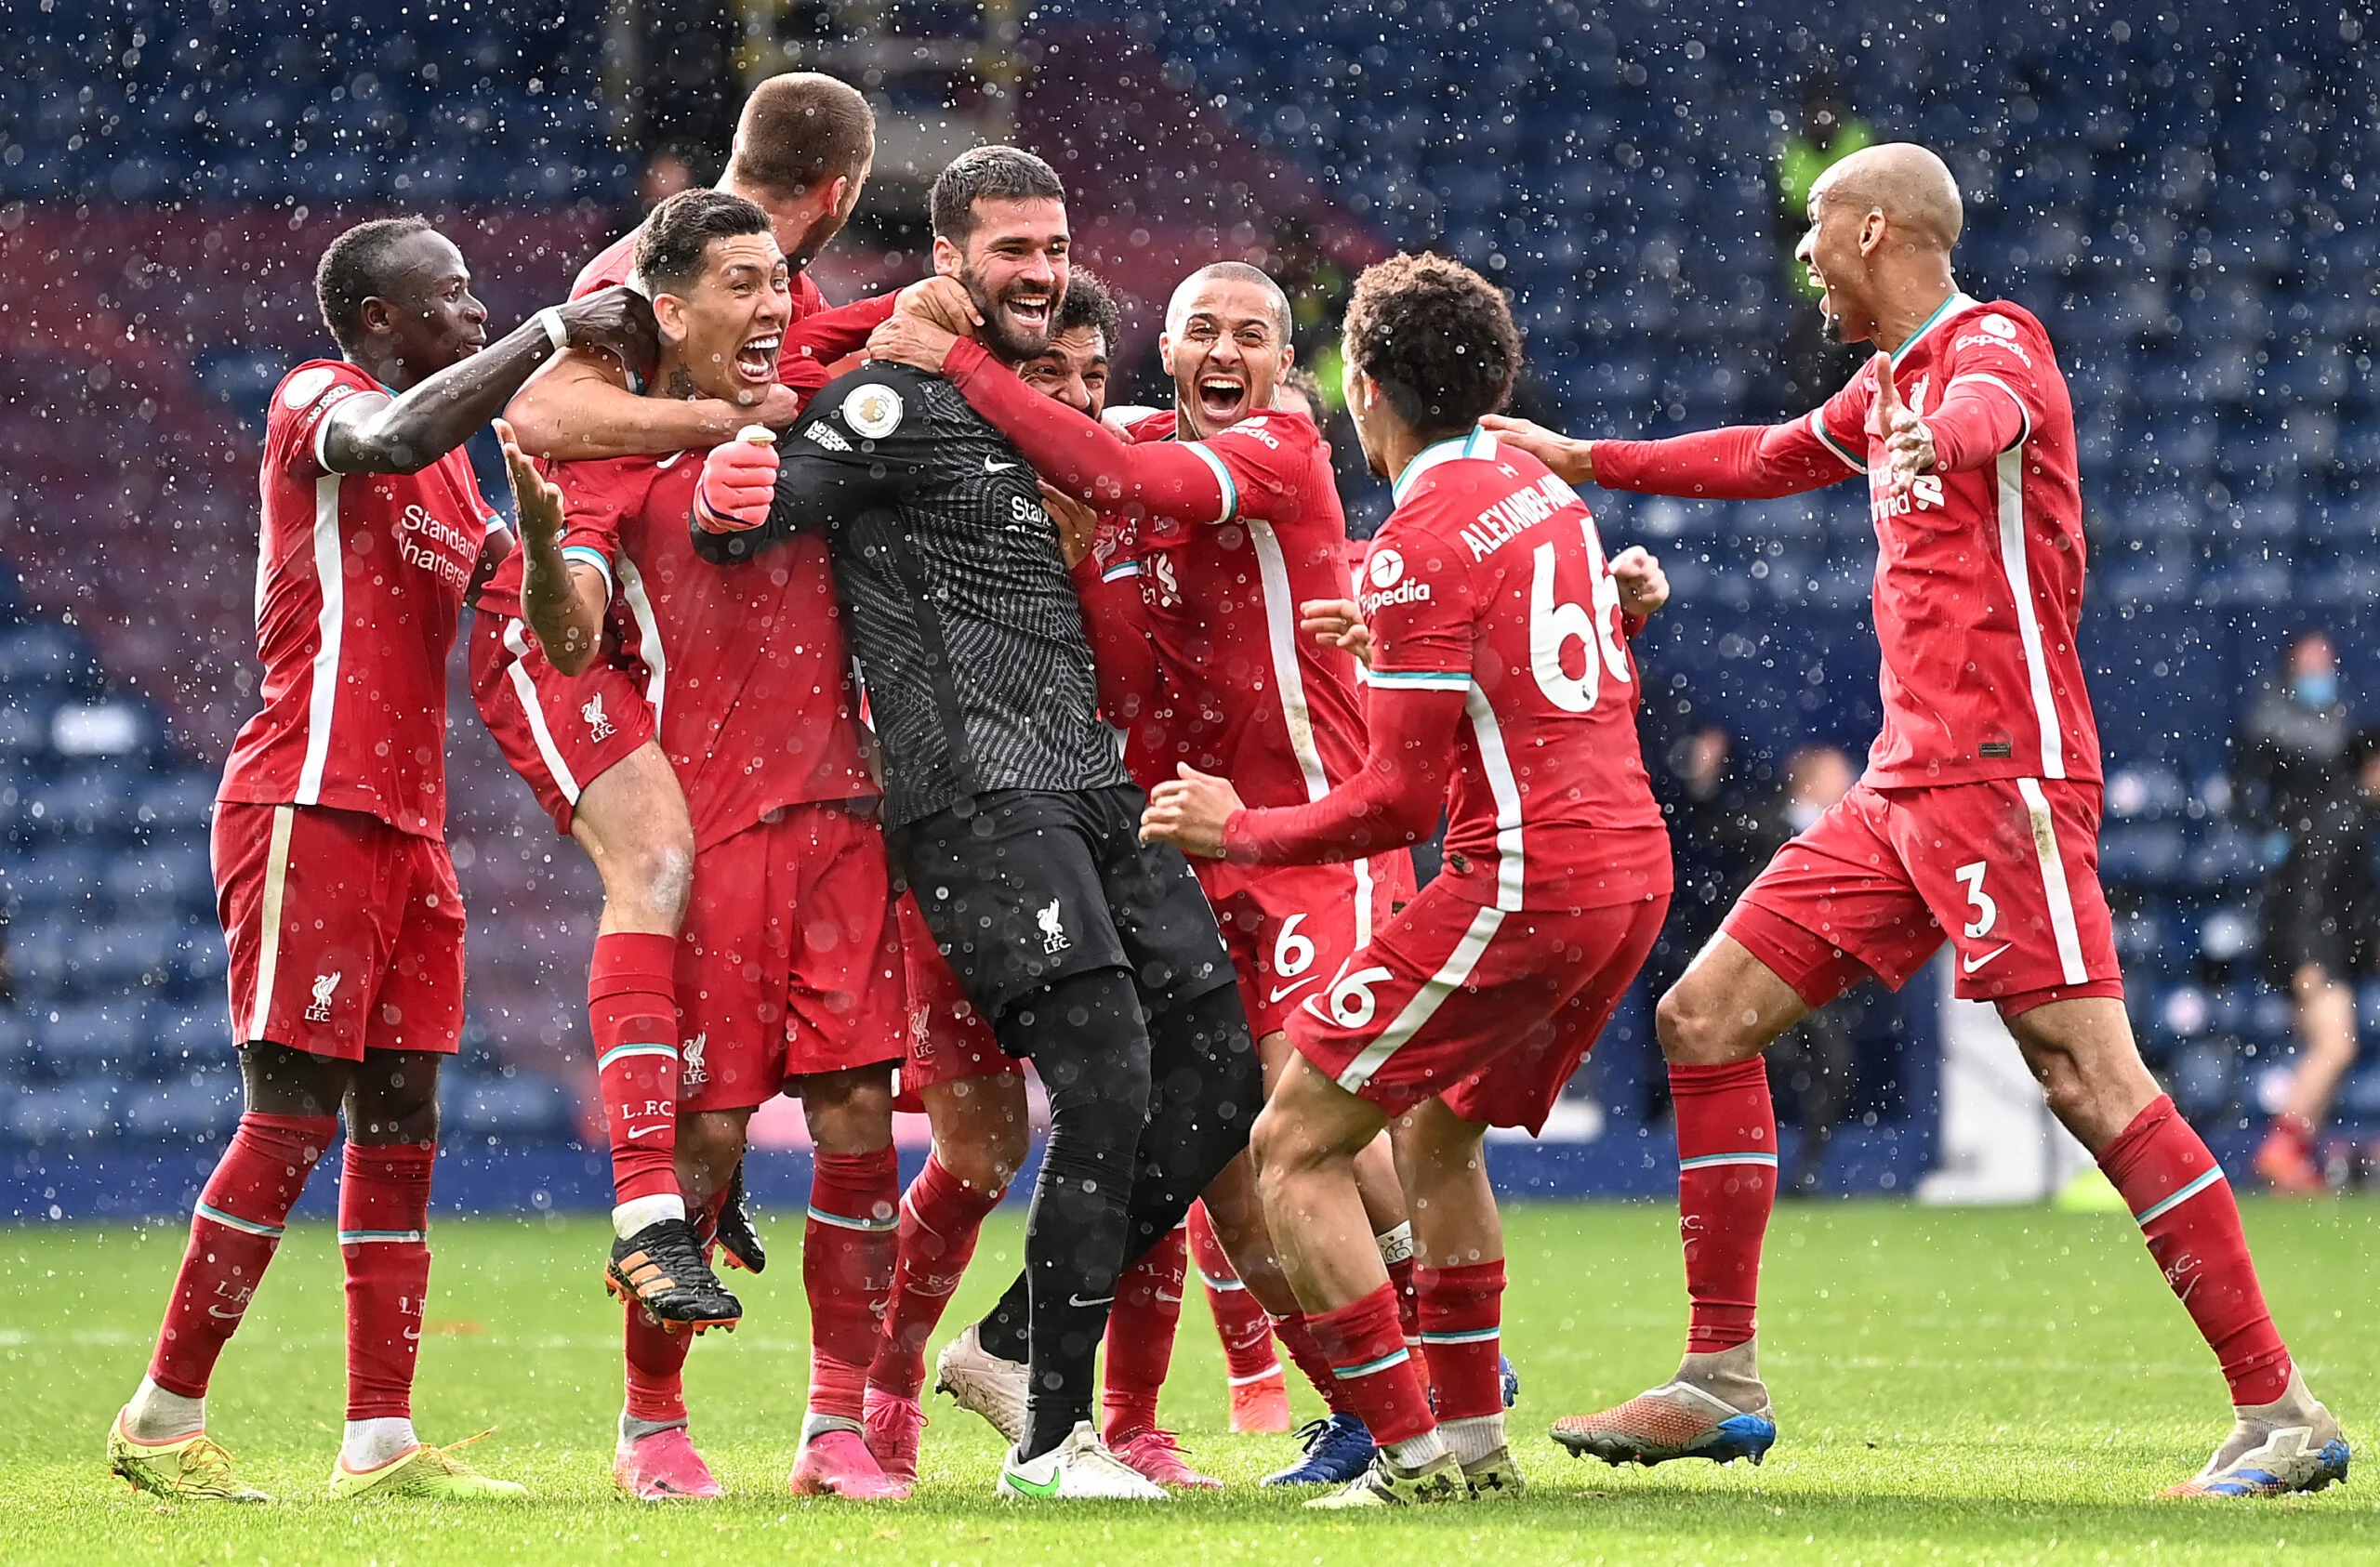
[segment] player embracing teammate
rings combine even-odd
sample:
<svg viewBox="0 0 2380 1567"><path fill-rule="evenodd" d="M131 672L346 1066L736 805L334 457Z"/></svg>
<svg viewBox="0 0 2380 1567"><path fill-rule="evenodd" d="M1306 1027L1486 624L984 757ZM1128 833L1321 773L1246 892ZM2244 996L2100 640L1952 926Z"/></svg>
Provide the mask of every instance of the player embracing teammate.
<svg viewBox="0 0 2380 1567"><path fill-rule="evenodd" d="M437 1136L439 1064L456 1051L463 1010L464 917L443 835L445 671L462 606L510 543L481 496L461 446L557 349L599 347L641 366L654 342L651 310L628 289L607 289L546 312L491 346L461 253L422 217L371 221L344 232L323 256L315 281L321 313L343 357L300 364L276 387L267 412L256 603L263 706L237 738L217 798L213 854L245 1103L238 1127L201 1193L149 1372L106 1441L111 1468L136 1487L167 1498L262 1502L205 1430L205 1396L218 1358L244 1318L309 1177L346 1119L337 1233L346 1274L348 1421L328 1486L334 1498L520 1495L415 1435L410 1404L431 1259L426 1235Z"/></svg>
<svg viewBox="0 0 2380 1567"><path fill-rule="evenodd" d="M1674 1379L1613 1409L1557 1424L1555 1440L1611 1462L1762 1455L1777 1429L1756 1359L1756 1275L1776 1191L1777 1142L1763 1049L1799 1019L1871 975L1897 988L1949 939L1958 954L1957 994L1996 1005L2061 1122L2091 1151L2142 1229L2151 1255L2216 1356L2235 1405L2235 1430L2178 1494L2247 1495L2318 1489L2345 1477L2350 1451L2335 1418L2310 1394L2269 1317L2223 1169L2142 1065L2128 1025L2108 907L2096 874L2101 776L2097 738L2076 642L2084 560L2073 411L2046 332L2024 309L1960 293L1950 263L1964 217L1957 184L1938 156L1911 143L1855 152L1818 179L1801 248L1832 336L1879 350L1841 391L1801 420L1648 441L1576 441L1511 421L1497 428L1573 482L1703 498L1778 496L1866 476L1881 549L1873 593L1885 718L1860 785L1775 856L1657 1010L1677 1113L1680 1201L1691 1315L1686 1356Z"/></svg>
<svg viewBox="0 0 2380 1567"><path fill-rule="evenodd" d="M1144 834L1230 862L1260 866L1349 860L1421 841L1447 813L1446 870L1339 967L1287 1021L1294 1057L1259 1119L1252 1143L1269 1229L1314 1337L1380 1449L1365 1473L1311 1507L1391 1506L1513 1495L1524 1484L1504 1436L1499 1349L1504 1271L1501 1227L1481 1150L1489 1125L1539 1127L1650 950L1672 890L1669 842L1635 742L1638 681L1625 638L1668 594L1658 566L1640 549L1606 562L1593 520L1567 484L1478 426L1507 400L1520 366L1520 339L1500 291L1469 270L1437 257L1404 256L1360 277L1345 317L1346 399L1368 460L1393 485L1396 507L1366 554L1360 624L1343 604L1310 603L1311 629L1369 654L1368 754L1354 777L1307 803L1248 810L1226 781L1190 769L1152 791ZM1353 1162L1389 1126L1414 1222L1421 1335L1429 1357L1430 1389L1417 1376L1382 1257L1371 1240Z"/></svg>

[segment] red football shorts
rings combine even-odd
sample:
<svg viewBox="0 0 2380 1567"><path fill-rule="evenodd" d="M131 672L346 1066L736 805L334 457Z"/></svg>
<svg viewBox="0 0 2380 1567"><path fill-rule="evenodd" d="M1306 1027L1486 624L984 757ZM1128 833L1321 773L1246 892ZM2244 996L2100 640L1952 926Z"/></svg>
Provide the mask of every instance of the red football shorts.
<svg viewBox="0 0 2380 1567"><path fill-rule="evenodd" d="M1997 1003L2011 1017L2055 999L2123 994L2109 915L2096 872L2100 793L2097 784L2013 779L1884 791L1859 784L1777 855L1737 902L1722 928L1816 1008L1871 975L1897 990L1950 938L1958 955L1957 995Z"/></svg>
<svg viewBox="0 0 2380 1567"><path fill-rule="evenodd" d="M229 949L229 1000L235 1042L268 1041L322 1057L356 1061L369 1050L456 1052L463 1009L465 916L445 844L400 831L368 814L336 809L218 802L211 834L219 916Z"/></svg>
<svg viewBox="0 0 2380 1567"><path fill-rule="evenodd" d="M1233 963L1253 1036L1260 1039L1287 1028L1287 1020L1311 988L1340 973L1349 957L1370 942L1375 931L1414 897L1415 883L1410 852L1403 849L1346 863L1256 867L1209 860L1191 861L1214 911Z"/></svg>
<svg viewBox="0 0 2380 1567"><path fill-rule="evenodd" d="M835 804L794 805L697 854L689 907L680 936L675 977L680 1016L680 1112L757 1107L787 1087L791 1078L898 1060L904 1053L908 1006L884 844L875 818Z"/></svg>
<svg viewBox="0 0 2380 1567"><path fill-rule="evenodd" d="M1503 910L1481 902L1471 890L1482 879L1440 876L1375 933L1371 945L1292 1012L1288 1028L1292 1045L1310 1063L1393 1116L1435 1095L1466 1121L1539 1131L1562 1088L1586 1056L1650 951L1669 904L1666 891L1627 903L1576 911Z"/></svg>
<svg viewBox="0 0 2380 1567"><path fill-rule="evenodd" d="M898 1072L896 1109L919 1113L925 1109L920 1094L925 1087L956 1081L1025 1072L1025 1063L1002 1051L986 1020L974 1007L941 952L911 893L903 891L896 902L896 917L906 968L909 1009L906 1051Z"/></svg>
<svg viewBox="0 0 2380 1567"><path fill-rule="evenodd" d="M569 835L575 805L584 787L654 736L653 712L635 674L602 660L577 676L564 676L549 663L522 621L490 613L475 614L469 652L469 673L475 704L506 760L529 785L561 834Z"/></svg>

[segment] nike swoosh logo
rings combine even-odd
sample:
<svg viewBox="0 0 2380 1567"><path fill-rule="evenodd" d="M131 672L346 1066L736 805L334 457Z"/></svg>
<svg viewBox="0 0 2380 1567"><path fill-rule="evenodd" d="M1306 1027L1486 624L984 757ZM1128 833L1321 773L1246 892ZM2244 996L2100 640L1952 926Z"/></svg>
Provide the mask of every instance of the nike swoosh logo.
<svg viewBox="0 0 2380 1567"><path fill-rule="evenodd" d="M1159 1289L1153 1292L1156 1299L1160 1303L1179 1305L1183 1297L1177 1294L1170 1294Z"/></svg>
<svg viewBox="0 0 2380 1567"><path fill-rule="evenodd" d="M1313 982L1317 976L1308 976L1287 986L1273 988L1269 997L1270 1004L1276 1004L1297 991Z"/></svg>
<svg viewBox="0 0 2380 1567"><path fill-rule="evenodd" d="M1112 1304L1114 1296L1088 1300L1069 1294L1069 1305L1078 1309L1088 1309L1099 1306Z"/></svg>
<svg viewBox="0 0 2380 1567"><path fill-rule="evenodd" d="M999 462L988 456L985 460L985 472L989 473L997 473L1011 470L1017 467L1017 463L1008 462Z"/></svg>
<svg viewBox="0 0 2380 1567"><path fill-rule="evenodd" d="M2003 944L1989 953L1978 956L1963 958L1963 973L1972 974L2007 950L2014 942Z"/></svg>
<svg viewBox="0 0 2380 1567"><path fill-rule="evenodd" d="M409 1341L418 1341L422 1337L421 1330L415 1328L409 1328L403 1331L403 1337Z"/></svg>
<svg viewBox="0 0 2380 1567"><path fill-rule="evenodd" d="M1054 1471L1050 1481L1037 1482L1020 1473L1011 1472L1003 1477L1010 1486L1029 1495L1044 1499L1054 1498L1058 1494L1061 1479Z"/></svg>
<svg viewBox="0 0 2380 1567"><path fill-rule="evenodd" d="M207 1313L212 1317L219 1320L237 1321L244 1315L244 1308L227 1310L219 1307L210 1306Z"/></svg>
<svg viewBox="0 0 2380 1567"><path fill-rule="evenodd" d="M629 1129L626 1136L630 1141L645 1136L657 1134L670 1128L667 1125Z"/></svg>

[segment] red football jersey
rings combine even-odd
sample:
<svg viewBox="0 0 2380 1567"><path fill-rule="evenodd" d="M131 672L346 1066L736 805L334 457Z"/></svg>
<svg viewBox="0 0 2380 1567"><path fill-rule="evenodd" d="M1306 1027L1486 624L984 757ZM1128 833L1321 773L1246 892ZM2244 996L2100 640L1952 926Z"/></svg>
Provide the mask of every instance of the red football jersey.
<svg viewBox="0 0 2380 1567"><path fill-rule="evenodd" d="M1155 708L1128 731L1128 765L1145 787L1175 776L1177 761L1229 779L1250 807L1306 804L1351 776L1363 763L1366 743L1352 655L1321 645L1299 631L1299 604L1309 599L1344 598L1345 522L1324 441L1307 416L1274 411L1250 416L1210 440L1182 442L1212 467L1223 496L1219 515L1211 519L1147 519L1131 531L1109 573L1137 572L1145 621L1167 685ZM1174 440L1177 415L1168 410L1133 421L1126 432L1134 442Z"/></svg>
<svg viewBox="0 0 2380 1567"><path fill-rule="evenodd" d="M552 473L566 500L565 554L602 569L613 586L610 644L641 670L662 744L687 794L698 849L707 849L785 805L876 797L856 718L856 696L825 541L808 534L790 540L766 568L708 566L693 552L689 520L702 454L558 464Z"/></svg>
<svg viewBox="0 0 2380 1567"><path fill-rule="evenodd" d="M898 295L891 293L840 309L832 308L805 271L797 271L791 278L791 309L779 360L779 379L807 395L827 380L826 365L863 346L872 328L891 314ZM638 228L613 243L588 263L573 284L572 299L631 281ZM516 551L498 565L478 598L481 608L517 619L523 563Z"/></svg>
<svg viewBox="0 0 2380 1567"><path fill-rule="evenodd" d="M406 833L438 839L444 825L445 668L465 597L489 531L503 525L490 511L459 448L414 475L332 473L324 464L320 445L328 411L355 394L387 390L351 362L316 360L296 368L276 388L270 405L261 475L262 519L255 604L264 707L239 731L218 798L257 804L320 805L368 813Z"/></svg>
<svg viewBox="0 0 2380 1567"><path fill-rule="evenodd" d="M1395 481L1394 510L1368 551L1358 602L1375 640L1368 681L1384 692L1398 688L1467 692L1445 839L1446 854L1497 867L1498 906L1592 906L1664 892L1672 886L1667 837L1641 757L1635 723L1640 689L1614 583L1592 516L1575 493L1534 458L1478 429L1423 450Z"/></svg>
<svg viewBox="0 0 2380 1567"><path fill-rule="evenodd" d="M2099 743L2077 644L2085 568L2075 429L2069 393L2043 327L2021 307L1954 294L1892 357L1901 400L1922 418L1955 387L1980 387L2013 402L2018 418L2015 441L1978 467L1920 476L1910 496L1893 499L1884 478L1887 450L1873 413L1877 390L1871 362L1820 408L1793 424L1760 431L1760 481L1739 493L1792 494L1871 471L1871 504L1880 548L1871 602L1882 652L1883 726L1871 748L1865 781L1878 789L2022 777L2099 781ZM1674 482L1676 441L1595 441L1596 480L1623 490ZM1713 471L1712 494L1742 474Z"/></svg>

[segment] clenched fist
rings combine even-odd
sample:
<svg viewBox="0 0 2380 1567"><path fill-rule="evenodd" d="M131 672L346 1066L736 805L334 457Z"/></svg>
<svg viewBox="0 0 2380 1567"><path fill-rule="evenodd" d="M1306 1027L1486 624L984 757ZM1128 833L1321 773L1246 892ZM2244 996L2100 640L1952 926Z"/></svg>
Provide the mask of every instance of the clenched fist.
<svg viewBox="0 0 2380 1567"><path fill-rule="evenodd" d="M780 465L774 434L763 426L748 426L734 440L712 449L707 456L696 488L694 513L696 525L709 533L739 533L760 526L768 518Z"/></svg>

